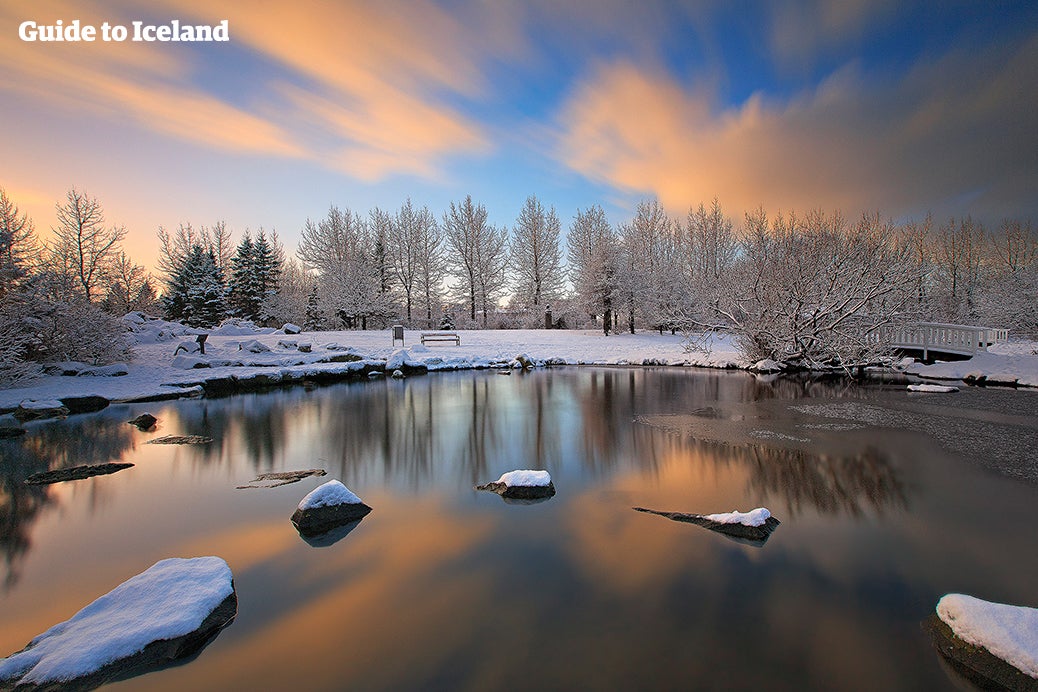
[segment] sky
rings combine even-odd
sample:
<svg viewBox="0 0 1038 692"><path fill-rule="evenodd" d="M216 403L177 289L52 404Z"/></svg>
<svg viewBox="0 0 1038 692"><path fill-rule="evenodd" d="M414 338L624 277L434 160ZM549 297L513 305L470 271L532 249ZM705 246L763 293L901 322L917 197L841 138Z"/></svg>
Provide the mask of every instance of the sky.
<svg viewBox="0 0 1038 692"><path fill-rule="evenodd" d="M639 200L657 198L674 217L715 198L738 225L746 211L840 210L849 218L870 210L900 221L933 214L938 221L968 214L993 226L1005 218L1038 219L1038 2L903 0L634 2L627 0L282 1L183 0L107 1L0 0L0 130L3 134L0 185L46 238L55 220L54 206L72 186L102 201L109 223L127 228L126 250L137 262L154 267L157 229L225 222L237 232L275 229L291 253L307 218L321 219L332 204L364 212L376 206L393 211L408 197L438 214L467 195L487 207L491 223L511 226L529 194L556 209L566 229L577 211L600 203L613 223L627 222ZM27 41L19 37L22 23L54 24L83 26L197 24L227 22L229 42Z"/></svg>

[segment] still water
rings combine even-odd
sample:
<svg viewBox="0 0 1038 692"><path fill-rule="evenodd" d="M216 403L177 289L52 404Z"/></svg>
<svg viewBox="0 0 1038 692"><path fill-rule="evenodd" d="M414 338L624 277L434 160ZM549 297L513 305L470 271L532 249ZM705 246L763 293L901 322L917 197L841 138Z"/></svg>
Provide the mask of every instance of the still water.
<svg viewBox="0 0 1038 692"><path fill-rule="evenodd" d="M194 661L113 685L110 689L184 690L815 689L943 690L957 684L920 626L945 592L965 592L990 600L1038 607L1038 552L1036 546L1038 399L1032 392L969 390L949 397L909 395L901 385L853 385L759 380L747 374L673 369L568 369L518 374L456 373L201 400L115 406L99 413L31 425L29 436L0 443L0 655L5 655L163 557L220 555L234 571L239 616ZM374 509L354 530L329 546L313 547L300 538L288 518L307 491L338 477ZM632 511L633 506L701 514L766 506L782 523L764 546L745 545L698 527ZM472 487L517 468L550 470L559 494L540 504L510 504ZM38 470L123 460L136 465L113 475L47 486L26 486L22 479ZM236 489L262 472L324 468L330 475L270 489ZM165 434L207 435L215 442L202 446L145 445L146 440ZM124 422L146 410L160 418L158 431L141 433Z"/></svg>

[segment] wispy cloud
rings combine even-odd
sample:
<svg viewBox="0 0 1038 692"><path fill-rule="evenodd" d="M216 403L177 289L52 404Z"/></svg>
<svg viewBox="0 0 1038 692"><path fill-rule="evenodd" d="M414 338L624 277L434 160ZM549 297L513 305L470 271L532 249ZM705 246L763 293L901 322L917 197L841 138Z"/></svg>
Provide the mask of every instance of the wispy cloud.
<svg viewBox="0 0 1038 692"><path fill-rule="evenodd" d="M559 156L563 162L590 178L635 193L655 194L675 212L716 196L730 209L740 213L763 205L770 210L839 207L848 212L875 208L892 215L924 213L927 208L961 214L956 202L973 196L972 209L996 215L1035 212L1035 201L1021 192L1038 187L1032 152L1038 150L1038 134L1033 127L1031 86L1038 80L1038 35L1011 50L993 48L984 53L958 53L921 65L898 81L874 81L851 65L791 99L778 101L759 94L732 108L719 107L709 92L685 85L664 71L622 61L603 65L575 90L560 113Z"/></svg>

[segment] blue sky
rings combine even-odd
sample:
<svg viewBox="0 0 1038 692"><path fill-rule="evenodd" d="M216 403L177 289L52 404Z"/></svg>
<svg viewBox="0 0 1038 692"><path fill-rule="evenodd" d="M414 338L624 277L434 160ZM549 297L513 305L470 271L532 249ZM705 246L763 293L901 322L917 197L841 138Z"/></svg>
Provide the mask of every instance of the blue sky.
<svg viewBox="0 0 1038 692"><path fill-rule="evenodd" d="M773 213L811 208L840 209L849 217L872 209L894 218L971 214L994 226L1002 217L1033 218L1038 210L1038 2L672 2L580 1L322 2L160 0L146 3L6 0L0 7L0 125L7 136L0 184L44 234L54 221L53 206L73 184L103 201L110 222L127 226L129 252L142 263L153 263L156 228L225 221L235 230L275 228L291 250L306 217L320 218L332 203L364 211L376 205L393 210L408 196L438 213L468 193L488 207L492 223L511 225L525 197L534 193L568 224L577 209L600 203L614 223L626 221L638 199L656 196L675 217L715 197L735 220L759 205ZM228 20L229 43L38 43L19 40L20 23L91 23L213 23Z"/></svg>

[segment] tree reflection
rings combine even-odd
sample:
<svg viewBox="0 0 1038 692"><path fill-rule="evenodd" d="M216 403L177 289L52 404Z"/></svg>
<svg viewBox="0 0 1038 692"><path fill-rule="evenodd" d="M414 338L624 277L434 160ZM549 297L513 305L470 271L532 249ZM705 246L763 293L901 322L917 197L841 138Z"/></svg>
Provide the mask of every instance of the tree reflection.
<svg viewBox="0 0 1038 692"><path fill-rule="evenodd" d="M4 560L3 587L5 592L11 589L19 579L20 565L31 548L33 526L45 508L57 504L49 486L27 485L24 480L35 473L82 465L119 461L133 447L133 432L115 413L73 417L66 421L51 421L30 426L30 432L21 438L0 442L0 547ZM90 507L103 505L103 484L90 484Z"/></svg>

